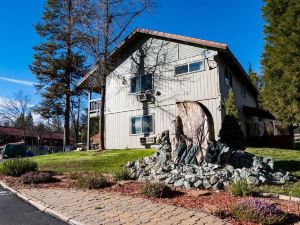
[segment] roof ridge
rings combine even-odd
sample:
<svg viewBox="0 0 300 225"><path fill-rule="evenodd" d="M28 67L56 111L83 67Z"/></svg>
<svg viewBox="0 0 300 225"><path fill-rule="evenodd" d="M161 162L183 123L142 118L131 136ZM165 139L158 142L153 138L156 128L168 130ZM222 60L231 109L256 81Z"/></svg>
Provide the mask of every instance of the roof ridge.
<svg viewBox="0 0 300 225"><path fill-rule="evenodd" d="M133 31L136 32L138 32L148 34L156 35L165 37L170 38L175 38L177 37L179 39L188 39L201 42L204 42L208 44L221 46L225 48L228 48L228 45L224 43L213 41L206 40L204 39L196 38L188 36L176 34L166 32L156 31L158 30L153 30L142 28L137 28Z"/></svg>

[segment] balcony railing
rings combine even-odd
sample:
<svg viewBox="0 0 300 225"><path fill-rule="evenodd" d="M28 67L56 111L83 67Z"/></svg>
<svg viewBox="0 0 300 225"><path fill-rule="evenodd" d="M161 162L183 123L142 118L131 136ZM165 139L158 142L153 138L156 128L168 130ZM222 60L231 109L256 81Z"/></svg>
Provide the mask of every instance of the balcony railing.
<svg viewBox="0 0 300 225"><path fill-rule="evenodd" d="M97 99L95 100L90 100L89 106L90 108L90 113L95 113L100 111L100 106L101 100Z"/></svg>

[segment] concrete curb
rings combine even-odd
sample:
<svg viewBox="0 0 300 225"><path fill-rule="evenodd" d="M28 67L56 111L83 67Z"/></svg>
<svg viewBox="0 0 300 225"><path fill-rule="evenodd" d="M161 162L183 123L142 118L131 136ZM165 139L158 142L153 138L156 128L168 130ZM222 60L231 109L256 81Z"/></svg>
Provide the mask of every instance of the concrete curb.
<svg viewBox="0 0 300 225"><path fill-rule="evenodd" d="M41 211L49 214L71 225L86 225L82 223L73 219L72 217L68 217L54 210L48 205L33 198L25 194L10 187L4 182L0 180L0 186L4 187L3 188L8 190L15 194L20 198L26 202L30 204L36 208Z"/></svg>
<svg viewBox="0 0 300 225"><path fill-rule="evenodd" d="M281 195L273 193L259 193L258 196L261 197L276 198L281 200L285 200L295 202L299 204L300 204L300 198L298 197L289 196L285 195Z"/></svg>

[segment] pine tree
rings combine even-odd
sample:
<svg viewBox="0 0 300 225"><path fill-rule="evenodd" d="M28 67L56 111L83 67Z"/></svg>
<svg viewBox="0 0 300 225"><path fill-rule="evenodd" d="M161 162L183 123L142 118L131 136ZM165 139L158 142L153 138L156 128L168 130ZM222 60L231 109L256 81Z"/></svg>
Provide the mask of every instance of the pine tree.
<svg viewBox="0 0 300 225"><path fill-rule="evenodd" d="M259 88L259 78L255 72L253 71L252 70L249 74L249 77L253 84L256 88Z"/></svg>
<svg viewBox="0 0 300 225"><path fill-rule="evenodd" d="M70 110L71 98L74 94L73 90L75 85L83 73L84 67L85 57L81 55L78 49L79 39L76 33L75 27L80 23L80 18L74 0L48 0L45 6L45 11L42 18L42 22L37 24L35 28L39 36L43 38L43 42L39 45L34 47L35 52L34 56L34 60L30 68L36 76L38 81L37 90L41 92L42 99L40 104L35 110L39 112L46 118L49 118L61 115L64 117L64 145L70 145Z"/></svg>
<svg viewBox="0 0 300 225"><path fill-rule="evenodd" d="M263 74L263 86L261 94L264 108L268 110L279 120L289 123L300 123L300 36L300 0L265 0L265 5L263 8L263 16L266 22L264 29L265 39L264 53L262 58Z"/></svg>
<svg viewBox="0 0 300 225"><path fill-rule="evenodd" d="M238 121L239 119L239 115L238 108L236 107L234 95L232 88L229 89L229 90L227 99L225 99L223 104L224 104L225 109L226 113L226 115L235 117Z"/></svg>
<svg viewBox="0 0 300 225"><path fill-rule="evenodd" d="M228 93L228 97L227 98L223 103L225 110L226 115L225 116L219 133L220 141L225 144L234 149L238 149L243 150L245 149L245 140L244 135L239 123L239 113L235 103L234 94L232 89L230 89Z"/></svg>

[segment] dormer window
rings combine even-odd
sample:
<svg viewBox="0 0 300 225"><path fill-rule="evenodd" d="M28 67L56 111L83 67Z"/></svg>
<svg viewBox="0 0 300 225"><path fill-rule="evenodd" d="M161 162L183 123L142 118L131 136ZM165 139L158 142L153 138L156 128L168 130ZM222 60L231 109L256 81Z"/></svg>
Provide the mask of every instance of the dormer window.
<svg viewBox="0 0 300 225"><path fill-rule="evenodd" d="M140 75L132 77L131 80L130 93L140 93L152 90L153 88L152 74L147 74L145 75Z"/></svg>
<svg viewBox="0 0 300 225"><path fill-rule="evenodd" d="M226 65L225 70L224 79L225 83L227 86L232 88L232 75L230 71Z"/></svg>

